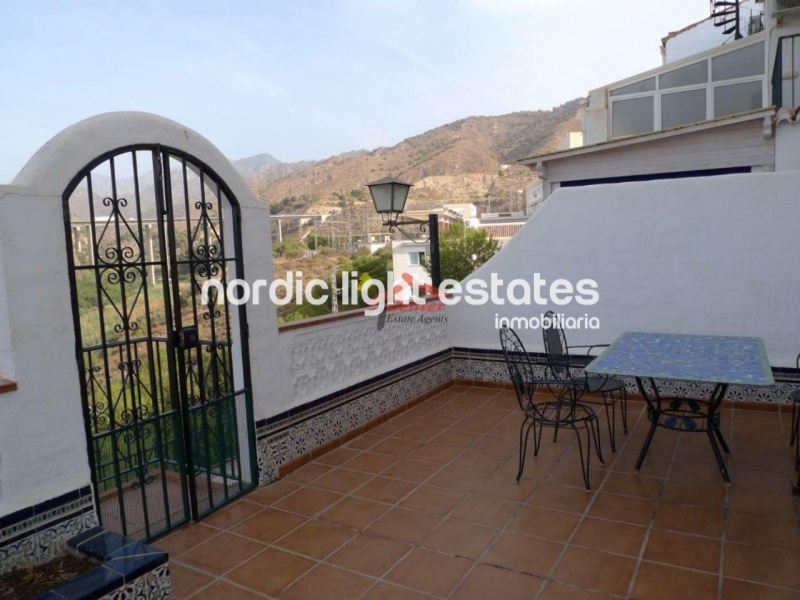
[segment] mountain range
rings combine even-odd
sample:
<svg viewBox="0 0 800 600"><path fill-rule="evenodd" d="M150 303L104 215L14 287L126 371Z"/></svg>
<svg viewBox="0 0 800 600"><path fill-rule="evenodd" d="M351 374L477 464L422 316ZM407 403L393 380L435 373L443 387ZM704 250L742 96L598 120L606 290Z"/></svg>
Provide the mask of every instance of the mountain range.
<svg viewBox="0 0 800 600"><path fill-rule="evenodd" d="M394 146L347 152L323 160L283 163L266 153L233 162L260 200L271 203L274 212L334 212L340 209L342 199L350 195L358 197L366 183L391 175L414 184L409 200L438 200L444 202L458 202L488 198L513 198L536 176L529 169L519 166L516 161L534 154L557 150L568 132L581 130L580 113L582 99L575 99L550 110L526 111L497 116L474 116L459 120L406 139Z"/></svg>
<svg viewBox="0 0 800 600"><path fill-rule="evenodd" d="M537 177L530 170L517 164L518 159L540 153L557 150L569 132L581 129L580 114L582 99L576 99L549 110L517 112L498 116L474 116L459 120L406 139L391 147L346 152L323 160L284 163L270 154L263 153L232 162L259 199L270 204L273 213L332 213L341 211L349 200L368 201L365 183L391 175L414 184L409 197L410 208L423 201L437 203L474 202L484 209L487 204L495 211L521 207L519 191ZM156 215L152 173L142 167L139 191L143 218L152 218ZM76 188L70 203L73 216L81 220L90 218L85 183ZM104 165L93 172L94 195L98 198L112 195L111 180ZM118 196L131 198L135 195L133 179L118 172L116 183ZM176 169L172 174L174 197L179 198L183 196L181 172ZM199 184L192 175L189 179L190 197L199 196ZM95 208L100 216L107 214L108 209L98 204ZM145 156L141 165L147 164L149 157Z"/></svg>

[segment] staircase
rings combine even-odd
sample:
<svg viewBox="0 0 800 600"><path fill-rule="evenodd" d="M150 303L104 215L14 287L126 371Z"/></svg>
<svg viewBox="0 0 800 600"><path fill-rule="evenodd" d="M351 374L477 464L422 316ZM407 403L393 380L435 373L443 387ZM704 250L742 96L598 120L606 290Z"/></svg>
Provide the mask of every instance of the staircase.
<svg viewBox="0 0 800 600"><path fill-rule="evenodd" d="M740 30L740 8L738 0L711 0L711 15L714 19L714 26L719 27L725 27L723 34L727 35L734 33L734 39L742 39L743 36Z"/></svg>

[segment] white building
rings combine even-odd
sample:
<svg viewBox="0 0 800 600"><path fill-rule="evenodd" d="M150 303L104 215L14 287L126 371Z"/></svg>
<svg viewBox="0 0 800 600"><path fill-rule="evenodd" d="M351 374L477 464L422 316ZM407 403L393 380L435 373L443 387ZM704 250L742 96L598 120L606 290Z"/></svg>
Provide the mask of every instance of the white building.
<svg viewBox="0 0 800 600"><path fill-rule="evenodd" d="M708 19L670 38L667 47L696 31L704 31L704 44L708 45L712 32L717 31L717 45L682 58L670 55L670 60L663 66L590 91L583 121L584 146L524 159L522 163L534 168L543 185L544 199L558 188L612 183L785 170L797 168L798 156L786 126L781 127L774 107L793 107L800 103L800 83L795 65L800 64L800 9L793 0L771 0L753 5L764 11L765 28L739 40L729 40Z"/></svg>
<svg viewBox="0 0 800 600"><path fill-rule="evenodd" d="M396 231L392 240L393 271L396 281L405 280L417 280L420 284L431 285L431 279L424 267L423 262L425 258L430 258L429 234L427 230L414 232L413 228L405 227L403 231ZM440 233L446 231L453 222L463 222L469 226L474 226L478 223L476 207L471 203L446 204L441 208L428 211L409 211L403 214L403 218L427 221L428 214L438 214ZM398 301L403 301L409 294L401 292L397 297Z"/></svg>
<svg viewBox="0 0 800 600"><path fill-rule="evenodd" d="M505 245L510 239L520 231L527 221L529 217L529 213L525 212L505 212L503 213L487 213L481 214L478 227L484 231L492 238L498 241L501 247Z"/></svg>
<svg viewBox="0 0 800 600"><path fill-rule="evenodd" d="M532 215L544 199L544 182L536 176L524 187L525 201L525 211L527 215Z"/></svg>

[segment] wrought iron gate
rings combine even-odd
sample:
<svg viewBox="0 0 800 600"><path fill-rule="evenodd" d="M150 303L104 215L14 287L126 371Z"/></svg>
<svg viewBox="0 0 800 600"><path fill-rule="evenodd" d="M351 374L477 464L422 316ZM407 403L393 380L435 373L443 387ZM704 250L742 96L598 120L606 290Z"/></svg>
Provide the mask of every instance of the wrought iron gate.
<svg viewBox="0 0 800 600"><path fill-rule="evenodd" d="M242 277L239 206L223 181L196 159L174 150L155 146L121 148L94 161L75 177L63 196L79 369L92 473L101 522L107 529L145 540L214 511L256 484L257 479L244 306L232 307L211 288L207 304L202 302L201 290L204 282L214 279L225 286L229 279Z"/></svg>

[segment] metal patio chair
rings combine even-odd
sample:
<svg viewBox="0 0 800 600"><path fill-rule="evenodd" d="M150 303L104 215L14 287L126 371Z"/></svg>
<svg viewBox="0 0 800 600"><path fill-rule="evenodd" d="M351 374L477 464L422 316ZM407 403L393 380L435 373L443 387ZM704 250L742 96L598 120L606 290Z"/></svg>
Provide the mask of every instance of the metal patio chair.
<svg viewBox="0 0 800 600"><path fill-rule="evenodd" d="M552 311L548 311L543 317L549 318L549 327L542 327L547 369L547 377L568 388L581 387L585 392L602 394L600 401L583 398L581 402L589 404L603 404L605 411L612 453L616 451L616 394L620 400L624 433L628 433L627 420L627 400L625 384L622 380L614 377L588 375L583 370L595 357L589 355L592 350L598 348L606 348L609 344L599 344L588 346L569 346L564 331L560 326ZM586 350L584 355L572 353L576 349Z"/></svg>
<svg viewBox="0 0 800 600"><path fill-rule="evenodd" d="M577 438L585 489L590 490L589 474L591 447L593 442L599 459L603 463L602 453L599 439L599 421L593 409L576 401L581 391L574 388L565 393L562 386L554 401L538 402L535 399L537 383L541 385L555 384L557 382L536 381L532 364L522 342L513 330L503 326L499 333L501 345L511 381L514 387L520 408L524 415L520 431L519 468L516 480L517 484L523 474L529 434L532 428L534 435L534 458L538 455L541 443L541 438L544 427L561 428L567 427L574 430ZM585 455L581 435L582 428L586 431L587 439Z"/></svg>
<svg viewBox="0 0 800 600"><path fill-rule="evenodd" d="M792 402L792 429L790 441L790 445L795 447L795 469L800 471L800 443L797 438L800 434L800 388L791 393L789 396ZM800 369L800 354L797 355L796 362L797 368ZM798 485L800 487L800 479Z"/></svg>

